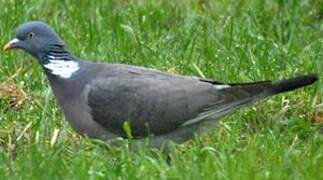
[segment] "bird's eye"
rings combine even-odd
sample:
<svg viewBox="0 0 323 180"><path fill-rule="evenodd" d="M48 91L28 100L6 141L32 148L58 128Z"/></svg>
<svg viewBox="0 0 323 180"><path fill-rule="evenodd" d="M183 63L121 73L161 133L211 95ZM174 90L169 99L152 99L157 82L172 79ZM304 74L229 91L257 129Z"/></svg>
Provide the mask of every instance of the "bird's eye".
<svg viewBox="0 0 323 180"><path fill-rule="evenodd" d="M34 37L36 35L32 32L29 32L28 35L29 40L30 39Z"/></svg>

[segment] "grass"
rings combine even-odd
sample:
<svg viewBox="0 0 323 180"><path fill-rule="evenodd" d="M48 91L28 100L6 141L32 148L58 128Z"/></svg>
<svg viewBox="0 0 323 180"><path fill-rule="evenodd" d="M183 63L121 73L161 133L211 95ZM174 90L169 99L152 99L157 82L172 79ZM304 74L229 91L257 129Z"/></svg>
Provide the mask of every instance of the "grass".
<svg viewBox="0 0 323 180"><path fill-rule="evenodd" d="M0 53L0 82L5 82L11 77L11 82L26 93L27 100L18 109L14 109L5 101L1 101L0 116L0 179L200 179L323 179L322 99L323 87L321 81L312 86L288 93L283 94L255 104L224 118L214 130L183 145L174 147L171 153L172 160L169 164L160 152L155 155L148 149L130 151L126 142L122 147L114 147L104 142L79 137L68 124L56 104L46 79L40 67L32 57L20 51L16 51L9 53ZM73 2L69 0L28 1L0 0L0 38L1 45L13 38L15 29L19 24L31 20L44 20L56 29L74 53L83 59L140 65L180 74L202 76L220 81L241 82L270 79L276 80L299 74L316 73L322 80L323 58L323 0L284 0L222 0L218 1L198 0L117 1L107 0ZM55 132L60 132L56 140Z"/></svg>

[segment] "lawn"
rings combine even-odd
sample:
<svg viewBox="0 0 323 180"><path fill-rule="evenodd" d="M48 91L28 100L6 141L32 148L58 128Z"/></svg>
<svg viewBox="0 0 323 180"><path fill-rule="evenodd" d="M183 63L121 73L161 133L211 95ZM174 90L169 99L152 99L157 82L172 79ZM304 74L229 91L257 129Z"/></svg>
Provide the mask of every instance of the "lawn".
<svg viewBox="0 0 323 180"><path fill-rule="evenodd" d="M143 148L135 151L128 149L128 141L118 148L101 141L81 137L75 133L64 118L56 103L50 88L41 68L32 57L21 51L13 51L8 53L0 52L0 59L0 179L202 179L323 179L323 87L322 80L311 86L277 96L254 104L222 119L220 123L209 132L182 145L174 146L168 160L161 152ZM246 82L270 79L276 80L302 74L315 73L322 79L323 75L323 0L213 0L155 0L103 0L93 1L49 0L45 1L37 0L22 1L16 0L1 0L0 5L0 42L1 46L13 38L17 25L32 20L42 20L50 24L62 37L77 57L98 62L133 64L185 75L193 75L226 82Z"/></svg>

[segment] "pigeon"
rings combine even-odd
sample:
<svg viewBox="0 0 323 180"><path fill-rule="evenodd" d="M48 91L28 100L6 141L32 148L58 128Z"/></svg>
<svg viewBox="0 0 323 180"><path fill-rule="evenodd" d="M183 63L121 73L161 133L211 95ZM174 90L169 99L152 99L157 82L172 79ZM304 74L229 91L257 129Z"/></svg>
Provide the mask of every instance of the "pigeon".
<svg viewBox="0 0 323 180"><path fill-rule="evenodd" d="M21 49L30 54L38 61L47 77L58 103L66 118L75 131L84 136L107 141L119 138L124 139L130 139L135 142L142 142L147 139L152 147L159 147L168 142L181 143L190 139L195 135L205 132L222 117L248 104L282 92L290 91L314 83L318 78L312 74L279 81L264 81L248 83L224 83L192 76L187 76L172 74L149 68L123 64L95 63L78 59L67 47L58 34L46 23L39 21L29 21L17 27L15 38L4 46L5 51L16 48Z"/></svg>

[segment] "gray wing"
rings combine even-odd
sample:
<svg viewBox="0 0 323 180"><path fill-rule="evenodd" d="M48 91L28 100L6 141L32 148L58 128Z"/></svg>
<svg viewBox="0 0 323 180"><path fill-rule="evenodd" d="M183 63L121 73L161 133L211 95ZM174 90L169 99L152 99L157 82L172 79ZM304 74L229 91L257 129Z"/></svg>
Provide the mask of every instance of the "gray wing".
<svg viewBox="0 0 323 180"><path fill-rule="evenodd" d="M130 124L132 136L136 138L146 136L149 134L159 135L171 132L182 126L197 123L204 119L217 117L229 112L240 105L251 101L255 95L264 92L265 86L255 88L251 85L246 88L240 88L240 85L233 87L227 85L223 85L217 82L202 81L196 78L165 74L161 72L142 68L131 68L127 67L116 70L117 72L109 74L105 76L99 76L89 84L90 88L88 92L88 104L90 108L93 119L110 131L120 136L127 137L123 127L124 124L127 120Z"/></svg>
<svg viewBox="0 0 323 180"><path fill-rule="evenodd" d="M100 123L110 131L121 136L126 136L123 129L124 122L129 121L131 128L131 132L134 137L140 137L145 136L150 133L157 135L167 133L176 129L188 120L196 117L199 112L203 111L204 108L209 107L208 103L210 99L216 98L210 93L210 86L197 80L182 78L169 78L169 76L152 76L141 74L135 74L131 73L117 76L94 80L90 85L90 90L88 94L88 104L91 109L91 113L94 120Z"/></svg>

